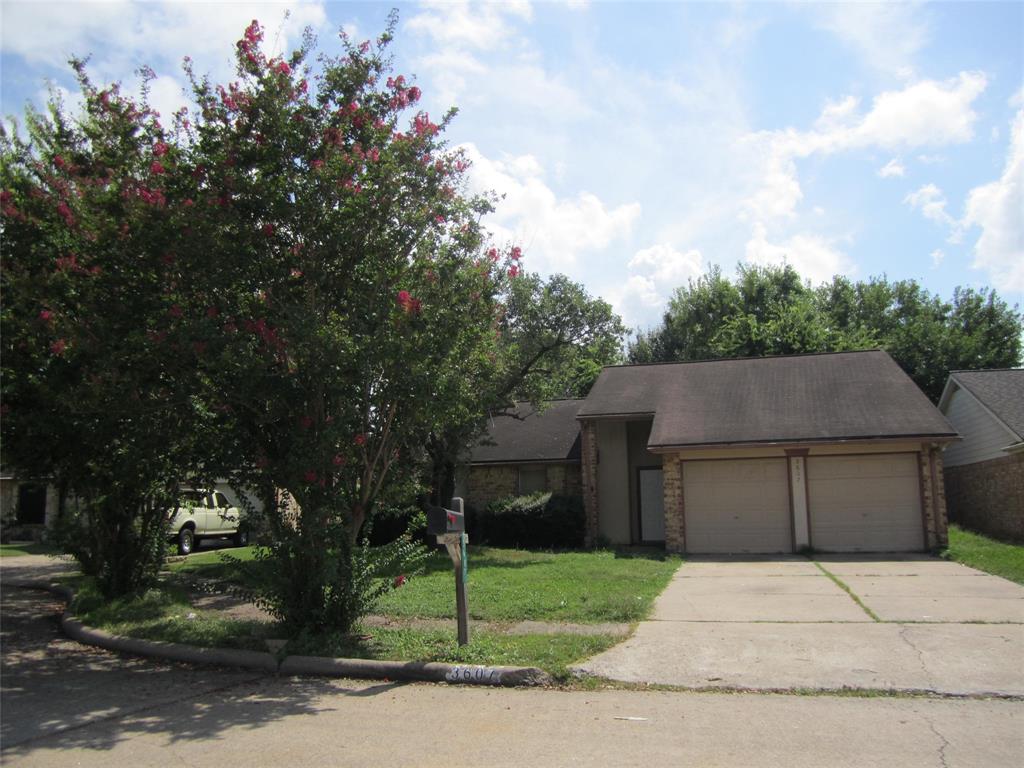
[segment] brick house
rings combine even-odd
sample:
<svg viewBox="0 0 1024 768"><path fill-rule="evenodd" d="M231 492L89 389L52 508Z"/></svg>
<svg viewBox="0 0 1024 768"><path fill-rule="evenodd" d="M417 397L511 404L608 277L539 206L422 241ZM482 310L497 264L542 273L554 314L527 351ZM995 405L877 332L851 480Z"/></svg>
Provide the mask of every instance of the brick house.
<svg viewBox="0 0 1024 768"><path fill-rule="evenodd" d="M842 552L920 551L946 545L947 533L942 451L958 433L885 351L872 351L606 367L584 401L563 401L541 413L514 420L494 420L487 449L474 449L463 489L471 502L539 489L541 481L570 491L581 482L587 519L588 543L663 544L669 551L699 553L778 553L813 549Z"/></svg>
<svg viewBox="0 0 1024 768"><path fill-rule="evenodd" d="M947 538L941 451L958 433L886 352L868 351L615 367L605 368L580 409L584 492L591 540L601 537L616 543L664 543L669 551L697 553L790 553L810 547L820 551L921 551L944 545Z"/></svg>
<svg viewBox="0 0 1024 768"><path fill-rule="evenodd" d="M951 371L939 403L939 408L962 436L963 441L948 448L945 457L945 479L950 519L967 527L1003 538L1024 541L1024 369Z"/></svg>
<svg viewBox="0 0 1024 768"><path fill-rule="evenodd" d="M521 404L507 414L492 417L488 433L481 442L472 449L469 460L457 474L456 495L464 498L469 506L482 510L491 502L504 497L546 491L564 495L581 495L580 430L576 415L582 400L567 399L548 402L540 411L528 404Z"/></svg>

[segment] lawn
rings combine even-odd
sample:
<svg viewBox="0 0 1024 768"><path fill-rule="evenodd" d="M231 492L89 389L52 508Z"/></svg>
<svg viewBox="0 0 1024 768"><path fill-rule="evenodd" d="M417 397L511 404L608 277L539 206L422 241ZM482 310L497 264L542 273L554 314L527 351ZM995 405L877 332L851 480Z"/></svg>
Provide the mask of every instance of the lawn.
<svg viewBox="0 0 1024 768"><path fill-rule="evenodd" d="M632 622L644 617L680 562L680 558L608 552L547 552L470 547L468 600L473 619L504 625L526 620L573 623ZM265 639L282 636L274 623L230 619L190 607L180 575L245 584L244 562L254 559L254 547L200 553L168 565L170 573L161 586L134 600L104 602L81 581L76 610L84 622L118 634L211 647L265 649ZM532 666L540 667L559 679L566 679L569 665L614 645L622 637L611 634L582 635L565 632L550 634L505 634L495 626L474 629L469 647L458 647L453 629L365 626L352 636L303 637L289 642L285 654L328 655L364 658ZM389 594L374 612L394 618L449 618L454 616L454 580L448 555L438 552L428 560L426 571ZM226 559L225 555L243 560L243 566Z"/></svg>
<svg viewBox="0 0 1024 768"><path fill-rule="evenodd" d="M949 525L949 545L942 556L971 567L996 575L1024 585L1024 545L1002 542L974 532L968 531L954 525Z"/></svg>
<svg viewBox="0 0 1024 768"><path fill-rule="evenodd" d="M15 557L27 555L56 555L61 554L61 550L55 546L43 543L35 542L19 542L15 543L0 545L0 558Z"/></svg>

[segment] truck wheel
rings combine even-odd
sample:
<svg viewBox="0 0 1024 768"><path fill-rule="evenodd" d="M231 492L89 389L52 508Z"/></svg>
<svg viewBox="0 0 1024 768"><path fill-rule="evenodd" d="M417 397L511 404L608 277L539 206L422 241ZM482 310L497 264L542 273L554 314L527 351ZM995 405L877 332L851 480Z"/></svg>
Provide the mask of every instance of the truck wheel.
<svg viewBox="0 0 1024 768"><path fill-rule="evenodd" d="M238 530L232 537L233 543L238 547L243 547L248 545L249 541L249 533L245 530Z"/></svg>
<svg viewBox="0 0 1024 768"><path fill-rule="evenodd" d="M192 528L188 527L184 527L179 531L178 538L178 553L182 555L187 555L193 552L195 547L198 542L196 537Z"/></svg>

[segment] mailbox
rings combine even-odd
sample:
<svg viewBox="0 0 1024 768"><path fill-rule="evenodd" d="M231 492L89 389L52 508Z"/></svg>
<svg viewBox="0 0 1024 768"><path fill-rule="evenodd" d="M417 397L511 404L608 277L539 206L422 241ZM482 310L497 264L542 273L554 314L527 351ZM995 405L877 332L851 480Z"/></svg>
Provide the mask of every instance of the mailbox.
<svg viewBox="0 0 1024 768"><path fill-rule="evenodd" d="M427 512L427 532L431 535L442 535L452 533L465 533L465 519L462 513L439 507L430 507Z"/></svg>

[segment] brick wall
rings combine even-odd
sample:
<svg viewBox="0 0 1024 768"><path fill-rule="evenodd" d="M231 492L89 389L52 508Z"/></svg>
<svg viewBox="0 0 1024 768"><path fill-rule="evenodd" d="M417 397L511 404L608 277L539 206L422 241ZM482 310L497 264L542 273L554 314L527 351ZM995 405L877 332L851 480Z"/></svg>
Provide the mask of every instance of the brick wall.
<svg viewBox="0 0 1024 768"><path fill-rule="evenodd" d="M596 427L594 421L581 421L581 480L586 519L585 524L585 546L591 547L596 545L599 534L599 511L597 481L598 456Z"/></svg>
<svg viewBox="0 0 1024 768"><path fill-rule="evenodd" d="M682 463L678 455L665 455L663 459L663 475L665 526L665 543L666 551L676 553L682 553L685 549L684 497L682 479Z"/></svg>
<svg viewBox="0 0 1024 768"><path fill-rule="evenodd" d="M973 464L944 468L946 494L950 520L966 527L1006 539L1024 541L1024 452Z"/></svg>
<svg viewBox="0 0 1024 768"><path fill-rule="evenodd" d="M466 504L477 509L482 509L492 502L518 493L518 472L521 467L530 467L543 466L545 470L546 491L561 495L580 495L582 486L580 465L566 464L534 465L516 465L505 465L475 466L469 468L466 484Z"/></svg>

